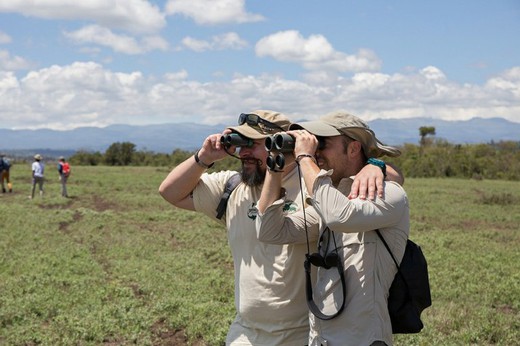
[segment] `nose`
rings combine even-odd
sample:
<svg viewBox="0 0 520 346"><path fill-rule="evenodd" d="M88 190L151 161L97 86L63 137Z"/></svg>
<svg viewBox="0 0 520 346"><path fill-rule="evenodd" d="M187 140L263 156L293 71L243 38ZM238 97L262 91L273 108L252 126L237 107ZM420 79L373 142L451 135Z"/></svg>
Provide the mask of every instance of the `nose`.
<svg viewBox="0 0 520 346"><path fill-rule="evenodd" d="M252 152L252 147L242 146L244 147L238 147L238 153L241 157L245 155L253 153Z"/></svg>

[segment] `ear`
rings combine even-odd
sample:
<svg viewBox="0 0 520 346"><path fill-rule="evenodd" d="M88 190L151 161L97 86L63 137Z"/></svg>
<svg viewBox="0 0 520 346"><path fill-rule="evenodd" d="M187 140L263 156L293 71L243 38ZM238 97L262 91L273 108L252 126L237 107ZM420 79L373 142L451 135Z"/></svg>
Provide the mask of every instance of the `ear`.
<svg viewBox="0 0 520 346"><path fill-rule="evenodd" d="M352 141L349 145L348 149L349 155L353 156L351 157L356 157L362 154L363 152L363 150L361 142L357 141Z"/></svg>

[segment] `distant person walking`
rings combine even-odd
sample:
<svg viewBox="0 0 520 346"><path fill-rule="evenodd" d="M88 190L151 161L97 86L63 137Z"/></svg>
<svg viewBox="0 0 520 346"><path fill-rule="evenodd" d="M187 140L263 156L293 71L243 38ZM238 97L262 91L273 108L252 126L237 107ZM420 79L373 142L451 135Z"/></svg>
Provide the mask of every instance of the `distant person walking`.
<svg viewBox="0 0 520 346"><path fill-rule="evenodd" d="M32 189L31 196L28 197L33 200L35 192L36 185L38 183L40 196L43 196L44 171L44 167L45 165L41 162L42 158L40 154L36 154L34 157L34 161L35 160L32 164Z"/></svg>
<svg viewBox="0 0 520 346"><path fill-rule="evenodd" d="M70 174L70 165L65 159L63 156L61 156L58 163L57 168L58 171L61 184L61 193L62 197L64 197L68 198L67 187L67 181Z"/></svg>
<svg viewBox="0 0 520 346"><path fill-rule="evenodd" d="M8 189L8 191L12 193L12 185L10 181L10 170L11 164L9 160L4 153L0 154L0 177L2 189L2 193L6 193ZM5 181L7 184L7 190L6 189Z"/></svg>

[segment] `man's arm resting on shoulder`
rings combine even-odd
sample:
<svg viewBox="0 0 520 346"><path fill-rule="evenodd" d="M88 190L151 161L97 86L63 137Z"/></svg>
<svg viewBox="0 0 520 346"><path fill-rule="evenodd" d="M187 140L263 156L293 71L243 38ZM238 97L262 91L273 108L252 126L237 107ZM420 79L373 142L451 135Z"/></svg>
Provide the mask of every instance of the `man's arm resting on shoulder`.
<svg viewBox="0 0 520 346"><path fill-rule="evenodd" d="M357 198L359 196L360 199L366 199L367 195L369 200L374 200L376 193L378 197L382 198L384 194L383 180L396 182L402 186L404 183L404 177L401 171L394 165L386 163L386 180L380 167L369 164L365 165L361 171L356 175L349 195L349 199Z"/></svg>

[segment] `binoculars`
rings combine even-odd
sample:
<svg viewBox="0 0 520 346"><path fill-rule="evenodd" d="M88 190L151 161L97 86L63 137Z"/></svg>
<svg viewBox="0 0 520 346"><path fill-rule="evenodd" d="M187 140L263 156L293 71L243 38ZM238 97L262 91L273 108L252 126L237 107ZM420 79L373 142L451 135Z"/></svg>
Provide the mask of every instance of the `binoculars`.
<svg viewBox="0 0 520 346"><path fill-rule="evenodd" d="M265 140L265 147L268 152L274 152L277 154L270 154L266 160L266 164L269 169L273 171L280 171L284 168L285 162L285 158L283 153L292 153L295 147L295 138L287 133L281 132L268 137ZM317 149L322 150L325 146L325 141L324 137L315 136L318 141L318 145Z"/></svg>
<svg viewBox="0 0 520 346"><path fill-rule="evenodd" d="M293 152L295 145L295 138L290 135L286 133L279 133L274 135L270 136L265 139L265 146L267 151L272 152L270 151L287 152Z"/></svg>
<svg viewBox="0 0 520 346"><path fill-rule="evenodd" d="M266 160L266 165L270 171L280 171L284 168L285 164L285 159L284 154L280 153L276 155L269 155Z"/></svg>
<svg viewBox="0 0 520 346"><path fill-rule="evenodd" d="M270 136L265 139L265 144L266 150L270 152L275 151L282 153L292 152L295 147L295 138L290 135L286 133L277 133L277 134ZM318 141L318 148L316 149L322 150L325 146L325 141L324 137L316 136Z"/></svg>
<svg viewBox="0 0 520 346"><path fill-rule="evenodd" d="M253 140L245 137L237 133L232 133L221 136L220 141L226 148L228 148L232 146L243 147L250 147L254 145Z"/></svg>

